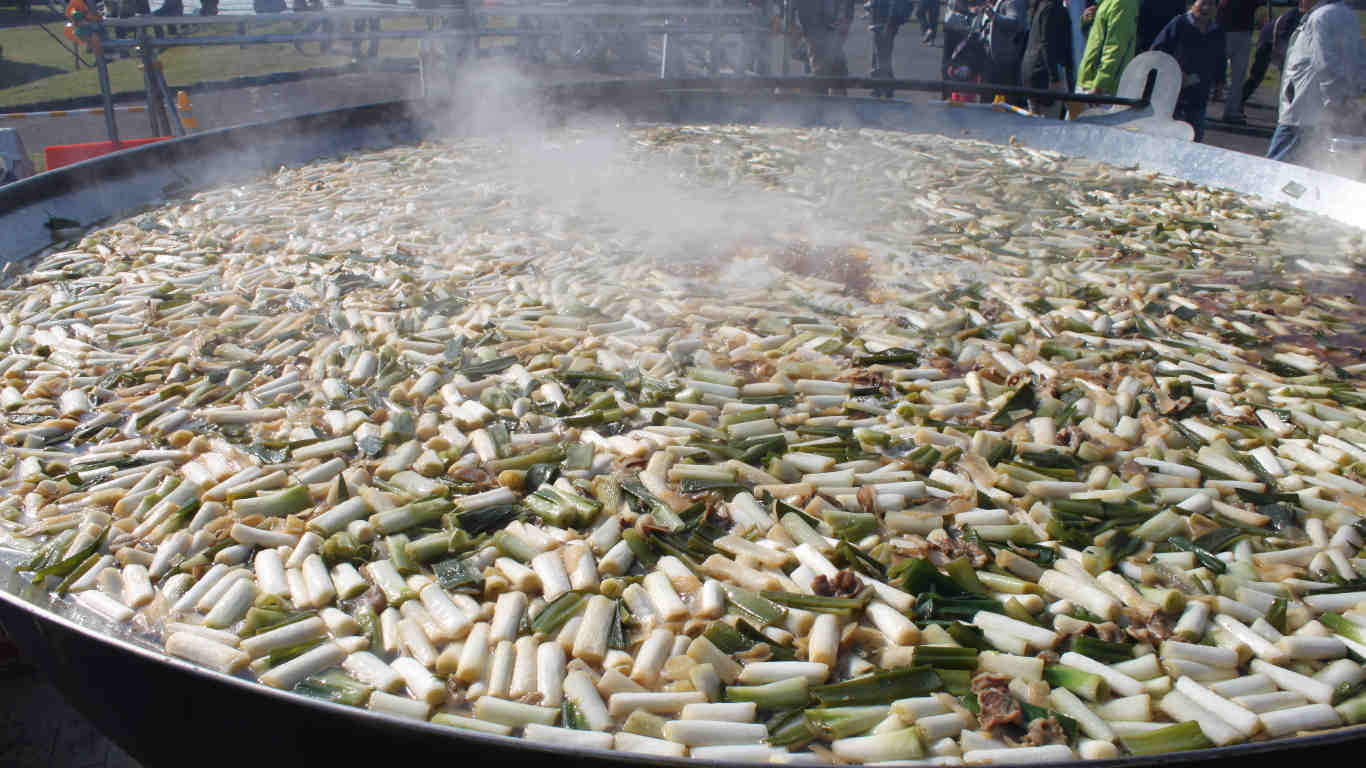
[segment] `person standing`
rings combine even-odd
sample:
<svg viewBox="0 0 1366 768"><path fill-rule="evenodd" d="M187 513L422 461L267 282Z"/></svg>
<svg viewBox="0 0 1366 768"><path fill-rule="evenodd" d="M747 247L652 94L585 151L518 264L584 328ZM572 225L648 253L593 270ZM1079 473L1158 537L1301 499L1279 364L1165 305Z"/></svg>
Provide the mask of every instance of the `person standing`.
<svg viewBox="0 0 1366 768"><path fill-rule="evenodd" d="M1068 91L1073 77L1072 39L1070 17L1063 0L1035 0L1025 51L1022 59L1020 80L1023 86L1041 90ZM1052 99L1032 97L1027 101L1031 112L1042 113L1055 103Z"/></svg>
<svg viewBox="0 0 1366 768"><path fill-rule="evenodd" d="M986 81L991 83L1011 87L1020 85L1021 63L1029 32L1030 16L1030 0L998 0L991 9L987 34L989 65ZM1023 106L1022 100L1017 106Z"/></svg>
<svg viewBox="0 0 1366 768"><path fill-rule="evenodd" d="M854 0L794 0L795 13L808 51L811 74L817 77L846 77L849 73L844 47L852 21ZM842 93L843 89L831 89L837 93Z"/></svg>
<svg viewBox="0 0 1366 768"><path fill-rule="evenodd" d="M968 0L948 0L947 12L944 18L941 57L939 74L942 79L949 81L957 79L954 75L955 55L971 33L971 22L979 10L979 6L976 2ZM952 89L946 86L942 92L942 99L951 100Z"/></svg>
<svg viewBox="0 0 1366 768"><path fill-rule="evenodd" d="M1270 65L1274 62L1277 68L1283 71L1286 52L1290 38L1302 18L1302 13L1297 6L1274 18L1266 20L1261 29L1250 72L1244 85L1241 97L1242 103L1246 104L1264 80Z"/></svg>
<svg viewBox="0 0 1366 768"><path fill-rule="evenodd" d="M911 0L871 0L868 6L871 19L870 27L874 46L870 77L876 79L894 79L893 66L893 49L895 38L901 26L909 20ZM892 88L874 88L871 95L890 98L894 95Z"/></svg>
<svg viewBox="0 0 1366 768"><path fill-rule="evenodd" d="M1278 122L1267 153L1269 159L1303 164L1320 141L1330 137L1332 131L1358 123L1354 128L1360 130L1356 101L1366 90L1366 48L1356 13L1341 0L1300 0L1299 7L1304 16L1290 40L1282 75Z"/></svg>
<svg viewBox="0 0 1366 768"><path fill-rule="evenodd" d="M927 45L933 44L936 37L940 14L940 0L917 0L915 16L921 31L921 43Z"/></svg>
<svg viewBox="0 0 1366 768"><path fill-rule="evenodd" d="M1195 142L1203 141L1205 119L1212 88L1224 63L1226 54L1225 34L1215 20L1215 0L1194 0L1187 12L1173 19L1159 34L1151 50L1164 52L1174 57L1180 65L1183 76L1183 86L1178 97L1173 118L1193 125Z"/></svg>
<svg viewBox="0 0 1366 768"><path fill-rule="evenodd" d="M1077 77L1077 89L1081 92L1113 95L1117 89L1120 76L1124 68L1134 56L1137 30L1138 0L1101 0L1095 11Z"/></svg>
<svg viewBox="0 0 1366 768"><path fill-rule="evenodd" d="M1256 13L1261 4L1260 0L1220 0L1218 22L1225 35L1228 60L1227 80L1221 67L1219 83L1229 83L1226 93L1222 118L1225 122L1246 123L1242 107L1242 92L1241 85L1246 77L1251 49L1251 36L1255 25Z"/></svg>
<svg viewBox="0 0 1366 768"><path fill-rule="evenodd" d="M835 77L848 77L850 73L845 48L852 27L855 10L855 0L826 0L827 6L831 7L830 12L834 19L834 26L832 31L830 57L831 57L830 74ZM845 95L845 88L830 89L833 95Z"/></svg>

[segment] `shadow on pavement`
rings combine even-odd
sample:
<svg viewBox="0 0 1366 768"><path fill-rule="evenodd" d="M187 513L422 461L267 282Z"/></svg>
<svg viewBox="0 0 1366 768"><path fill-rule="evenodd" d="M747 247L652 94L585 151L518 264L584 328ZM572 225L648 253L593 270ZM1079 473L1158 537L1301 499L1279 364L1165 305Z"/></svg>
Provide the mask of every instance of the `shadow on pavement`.
<svg viewBox="0 0 1366 768"><path fill-rule="evenodd" d="M9 0L4 7L0 7L0 28L30 25L35 24L44 24L65 23L65 19L61 16L44 7L43 8L35 7L28 14L15 7L15 0Z"/></svg>
<svg viewBox="0 0 1366 768"><path fill-rule="evenodd" d="M69 70L36 63L0 59L0 88L8 88L21 85L55 75L64 74Z"/></svg>

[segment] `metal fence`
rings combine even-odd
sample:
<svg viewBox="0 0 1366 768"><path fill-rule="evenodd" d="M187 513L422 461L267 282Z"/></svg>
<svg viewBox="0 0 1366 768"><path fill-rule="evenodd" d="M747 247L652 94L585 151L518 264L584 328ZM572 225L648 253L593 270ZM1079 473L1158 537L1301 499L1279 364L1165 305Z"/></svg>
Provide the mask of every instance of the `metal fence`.
<svg viewBox="0 0 1366 768"><path fill-rule="evenodd" d="M633 52L644 66L642 52L651 40L659 45L658 77L683 75L681 48L703 49L707 76L719 76L723 36L738 41L739 54L733 57L732 74L767 74L768 18L765 5L722 5L723 0L706 0L698 4L624 5L615 4L475 5L460 1L455 8L346 7L317 12L234 14L201 16L106 18L97 30L100 52L96 59L108 140L119 142L107 64L111 55L134 55L142 61L147 112L156 135L183 135L185 131L157 57L161 51L180 47L265 45L269 44L318 45L322 52L339 43L369 47L372 57L384 41L420 41L419 71L425 93L435 74L449 75L472 58L491 53L542 58L548 49L556 51L564 64L567 48L583 59L599 51ZM490 51L489 40L501 43Z"/></svg>

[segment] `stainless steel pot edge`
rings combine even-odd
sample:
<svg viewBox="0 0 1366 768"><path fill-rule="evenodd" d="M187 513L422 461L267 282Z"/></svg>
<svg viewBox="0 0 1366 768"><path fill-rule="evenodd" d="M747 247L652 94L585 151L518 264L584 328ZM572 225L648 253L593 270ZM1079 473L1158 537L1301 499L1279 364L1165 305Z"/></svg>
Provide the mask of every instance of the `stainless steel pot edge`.
<svg viewBox="0 0 1366 768"><path fill-rule="evenodd" d="M13 553L0 550L0 601L40 621L80 634L87 640L117 648L120 652L133 654L146 661L171 668L179 674L232 687L252 695L269 697L299 708L301 716L324 716L338 719L338 723L359 718L381 721L391 728L414 730L467 747L483 746L494 750L518 752L527 759L554 755L622 765L662 765L683 766L739 764L681 758L659 758L605 750L560 747L514 738L461 730L354 708L264 686L248 679L209 670L164 654L154 645L133 635L127 627L118 625L80 607L71 598L57 598L21 577L15 570ZM1310 749L1319 750L1350 742L1359 742L1366 733L1366 726L1355 726L1320 734L1152 756L1085 762L1089 768L1136 768L1171 763L1190 764L1218 759L1241 760L1240 767L1264 757L1283 759L1295 751ZM1074 761L1049 766L1077 765Z"/></svg>

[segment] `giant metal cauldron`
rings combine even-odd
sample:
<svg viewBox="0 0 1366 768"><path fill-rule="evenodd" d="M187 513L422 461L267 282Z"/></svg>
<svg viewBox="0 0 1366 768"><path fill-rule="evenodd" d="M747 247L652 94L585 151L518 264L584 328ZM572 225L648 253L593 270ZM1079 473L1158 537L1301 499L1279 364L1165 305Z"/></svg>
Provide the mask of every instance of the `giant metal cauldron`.
<svg viewBox="0 0 1366 768"><path fill-rule="evenodd" d="M105 734L149 768L171 765L376 765L376 761L445 764L463 758L477 764L560 760L597 766L653 764L698 765L697 761L568 748L464 731L326 703L207 670L164 655L157 646L49 596L13 572L17 558L0 551L0 623L23 652ZM1262 197L1366 228L1366 184L1172 138L1160 85L1151 105L1075 122L1039 120L982 108L766 92L740 86L737 81L655 81L580 84L547 88L539 95L557 116L593 109L641 120L701 123L735 122L884 128L1023 145L1161 172ZM180 191L358 149L379 148L461 129L458 110L424 103L384 103L202 133L84 162L0 188L0 257L9 275L53 240L46 221L53 215L78 218L84 225L125 215ZM1350 728L1323 734L1184 753L1090 763L1097 768L1220 761L1245 767L1328 760L1359 746L1366 732Z"/></svg>

